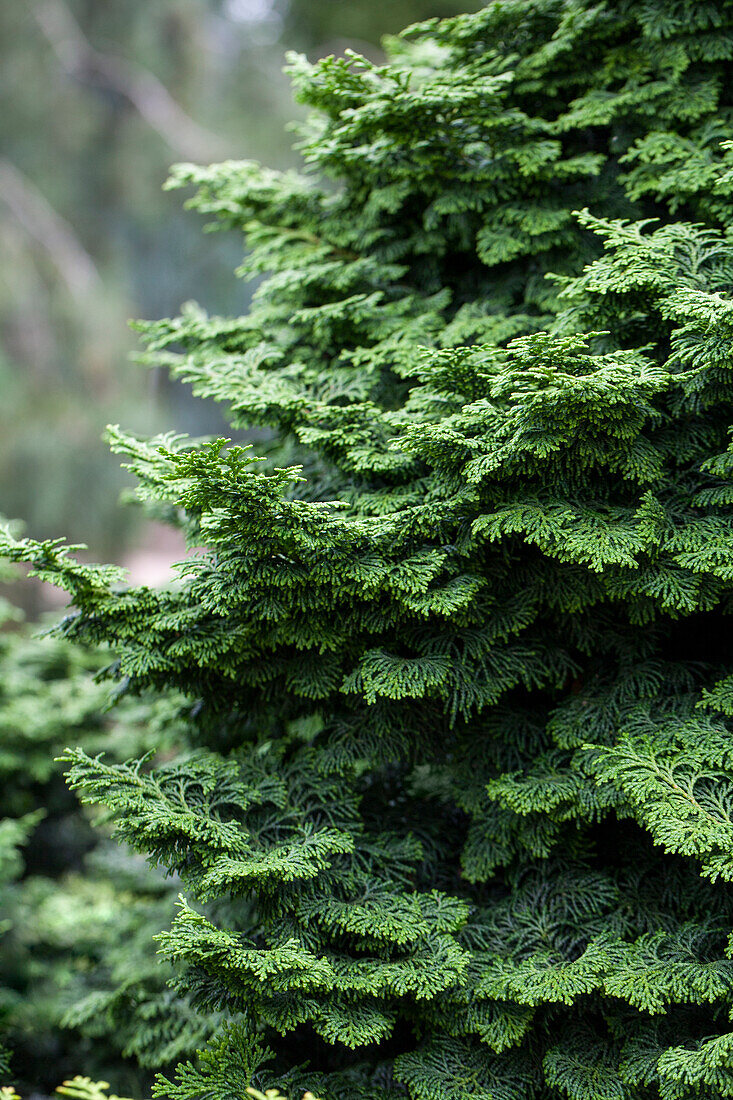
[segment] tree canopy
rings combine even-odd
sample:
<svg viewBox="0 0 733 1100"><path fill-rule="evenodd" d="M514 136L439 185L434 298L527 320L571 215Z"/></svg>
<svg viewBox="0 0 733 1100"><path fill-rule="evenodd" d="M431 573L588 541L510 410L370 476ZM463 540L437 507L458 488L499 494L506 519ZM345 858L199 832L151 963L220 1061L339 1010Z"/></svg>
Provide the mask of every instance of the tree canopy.
<svg viewBox="0 0 733 1100"><path fill-rule="evenodd" d="M119 837L180 878L183 896L159 950L176 967L178 995L228 1019L199 1057L157 1081L157 1097L228 1100L254 1081L340 1100L408 1095L413 1100L687 1100L733 1096L730 1060L733 761L730 748L733 670L726 646L733 581L731 211L733 180L730 85L733 3L498 0L476 13L415 26L391 41L386 65L356 55L290 62L298 98L313 111L299 134L304 171L279 173L248 162L175 168L170 186L195 186L190 205L249 242L241 273L262 279L246 315L215 317L192 305L177 319L139 325L151 359L225 407L235 428L268 427L278 441L265 456L223 440L140 439L114 427L109 438L136 476L142 502L185 532L191 550L168 589L125 588L115 569L80 564L60 543L4 540L4 551L68 590L78 610L61 628L71 639L114 644L120 692L177 692L189 750L167 764L105 762L78 749L67 754L72 785L113 814Z"/></svg>

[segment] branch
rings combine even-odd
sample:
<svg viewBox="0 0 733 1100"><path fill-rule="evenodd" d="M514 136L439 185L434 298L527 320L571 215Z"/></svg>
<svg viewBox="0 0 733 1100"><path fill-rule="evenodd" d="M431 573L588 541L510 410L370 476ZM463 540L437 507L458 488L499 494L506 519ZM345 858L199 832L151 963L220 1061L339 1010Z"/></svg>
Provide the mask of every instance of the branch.
<svg viewBox="0 0 733 1100"><path fill-rule="evenodd" d="M57 56L65 72L74 79L84 82L91 82L114 91L127 100L152 129L159 134L176 154L184 159L222 160L232 152L219 137L195 122L173 98L163 84L155 75L131 62L96 50L85 36L63 0L42 0L32 6L35 18Z"/></svg>
<svg viewBox="0 0 733 1100"><path fill-rule="evenodd" d="M101 287L101 279L95 264L68 223L62 218L30 180L13 164L5 158L0 158L0 196L25 231L46 250L62 277L70 293L79 300L83 300L91 290Z"/></svg>

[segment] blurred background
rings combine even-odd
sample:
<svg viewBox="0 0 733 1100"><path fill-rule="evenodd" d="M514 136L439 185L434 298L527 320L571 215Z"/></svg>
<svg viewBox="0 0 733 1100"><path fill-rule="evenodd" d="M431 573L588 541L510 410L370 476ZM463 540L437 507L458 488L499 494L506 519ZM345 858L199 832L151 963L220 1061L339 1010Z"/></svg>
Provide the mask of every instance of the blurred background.
<svg viewBox="0 0 733 1100"><path fill-rule="evenodd" d="M182 302L193 297L213 313L245 312L252 288L233 277L243 249L241 239L202 235L200 218L182 211L180 194L161 191L171 162L256 158L280 169L297 163L286 123L300 115L282 71L284 51L295 48L313 59L352 47L379 61L381 37L423 18L450 15L482 6L467 0L166 0L27 0L0 5L0 515L22 521L28 535L87 543L89 558L126 564L136 583L158 583L181 552L172 533L144 522L134 508L119 506L126 477L100 437L108 421L145 434L170 429L197 434L225 431L220 413L162 375L130 363L136 342L127 321L176 314ZM27 583L21 586L21 601L33 617L55 603L50 589Z"/></svg>

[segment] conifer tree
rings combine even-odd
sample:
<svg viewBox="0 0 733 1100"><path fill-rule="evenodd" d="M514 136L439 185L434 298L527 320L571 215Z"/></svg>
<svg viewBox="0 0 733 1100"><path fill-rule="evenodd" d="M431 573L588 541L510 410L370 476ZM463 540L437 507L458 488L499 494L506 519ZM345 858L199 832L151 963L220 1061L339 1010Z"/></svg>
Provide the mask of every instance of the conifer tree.
<svg viewBox="0 0 733 1100"><path fill-rule="evenodd" d="M179 1100L240 1097L253 1079L337 1100L408 1096L414 1100L720 1100L733 1095L733 754L733 668L727 643L733 584L733 382L733 156L729 136L733 2L498 0L477 14L418 26L391 43L390 63L378 67L356 56L293 65L298 95L315 110L302 136L305 175L279 175L247 163L175 170L172 185L196 184L192 206L245 233L250 249L242 272L265 277L246 317L210 318L192 306L177 320L141 325L152 359L228 406L235 427L269 426L281 442L274 462L225 441L137 440L114 428L110 438L138 477L140 497L186 531L191 549L175 589L125 589L116 570L79 564L61 544L5 541L6 553L67 588L79 611L63 627L70 637L115 644L122 690L181 692L191 751L167 765L109 763L76 750L68 754L72 784L112 811L121 838L181 877L185 893L159 948L177 967L179 994L229 1019L199 1058L158 1081L157 1095Z"/></svg>
<svg viewBox="0 0 733 1100"><path fill-rule="evenodd" d="M155 746L172 751L178 727L169 720L171 700L126 701L111 714L104 711L109 689L93 677L110 660L108 654L59 639L41 638L18 620L18 612L6 601L0 610L0 666L0 1069L16 1083L36 1089L51 1088L59 1078L80 1068L115 1077L141 1092L149 1086L150 1068L160 1069L191 1053L207 1038L216 1020L195 1013L178 1000L172 1008L166 981L169 974L149 948L176 897L176 887L96 829L65 784L59 757L68 743L80 743L91 754L104 749L110 759L123 760Z"/></svg>

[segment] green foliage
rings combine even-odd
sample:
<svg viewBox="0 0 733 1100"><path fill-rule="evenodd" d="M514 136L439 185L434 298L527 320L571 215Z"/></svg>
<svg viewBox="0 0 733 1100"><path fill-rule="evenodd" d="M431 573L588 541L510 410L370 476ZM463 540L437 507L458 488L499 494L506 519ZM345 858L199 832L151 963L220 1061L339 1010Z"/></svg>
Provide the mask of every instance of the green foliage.
<svg viewBox="0 0 733 1100"><path fill-rule="evenodd" d="M109 1083L104 1081L94 1082L90 1078L78 1076L58 1087L56 1091L59 1095L71 1097L75 1100L123 1100L121 1098L108 1094Z"/></svg>
<svg viewBox="0 0 733 1100"><path fill-rule="evenodd" d="M95 1081L88 1077L76 1076L55 1089L55 1095L71 1097L75 1100L123 1100L125 1099L108 1093L109 1083L105 1081ZM12 1086L5 1086L0 1089L0 1097L4 1100L21 1100L21 1098Z"/></svg>
<svg viewBox="0 0 733 1100"><path fill-rule="evenodd" d="M410 1097L414 1100L717 1100L733 1094L730 1058L733 775L728 615L733 605L733 547L731 149L719 140L730 120L728 68L733 48L733 4L502 0L475 14L408 30L384 67L355 56L293 65L299 97L316 111L301 135L306 175L282 175L245 164L177 168L173 185L196 184L192 205L246 235L251 248L242 273L265 277L246 317L212 319L192 305L178 320L141 324L150 358L228 406L235 426L276 429L278 457L259 461L246 447L167 436L146 443L113 428L110 439L138 478L141 499L185 529L191 552L168 589L121 589L114 573L77 563L59 543L3 538L4 553L67 588L79 610L61 628L70 639L115 644L123 691L172 693L187 724L187 751L166 763L107 761L79 748L67 753L72 785L113 817L118 837L179 878L186 897L158 945L175 972L174 997L226 1020L203 1053L156 1080L156 1097L225 1100L274 1079L294 1098L308 1087L329 1100Z"/></svg>
<svg viewBox="0 0 733 1100"><path fill-rule="evenodd" d="M110 1087L107 1081L95 1081L88 1077L76 1076L54 1089L56 1095L70 1097L74 1100L125 1100L108 1092ZM255 1100L285 1100L278 1089L272 1088L262 1092L251 1087L246 1087L244 1091ZM21 1100L21 1098L12 1086L1 1086L0 1091L0 1100ZM317 1100L312 1093L306 1092L303 1096L303 1100Z"/></svg>
<svg viewBox="0 0 733 1100"><path fill-rule="evenodd" d="M110 688L94 679L110 656L57 639L35 637L23 626L0 633L0 779L4 814L0 823L0 1034L12 1057L5 1056L4 1071L36 1088L52 1086L53 1078L83 1060L88 1067L130 1077L144 1088L146 1075L125 1068L126 1059L157 1068L173 1063L207 1039L213 1022L176 1003L172 1013L165 969L155 959L153 938L164 921L176 891L137 858L123 852L96 831L64 784L59 758L68 742L82 742L91 752L105 748L117 761L138 754L152 744L169 753L180 730L170 719L171 703L161 701L125 702L111 714L105 710Z"/></svg>
<svg viewBox="0 0 733 1100"><path fill-rule="evenodd" d="M170 383L159 371L150 378L126 362L133 343L126 323L130 315L160 316L206 287L205 301L213 310L239 309L243 298L228 274L242 252L238 241L224 239L201 251L197 227L160 188L172 159L267 155L278 167L294 161L285 124L292 111L287 80L282 73L282 53L288 46L316 46L322 53L356 39L378 57L380 36L415 20L462 10L461 0L392 0L384 6L361 0L265 0L253 5L236 0L126 0L124 7L85 0L41 0L32 4L3 4L0 13L0 60L8 106L0 118L0 248L8 260L0 284L0 510L23 518L37 537L58 532L90 544L96 553L117 561L140 537L134 510L118 508L117 496L127 481L99 438L105 421L118 418L137 431L150 433L172 422L195 433L221 429L219 412L193 401L184 388ZM172 242L178 262L170 264Z"/></svg>

